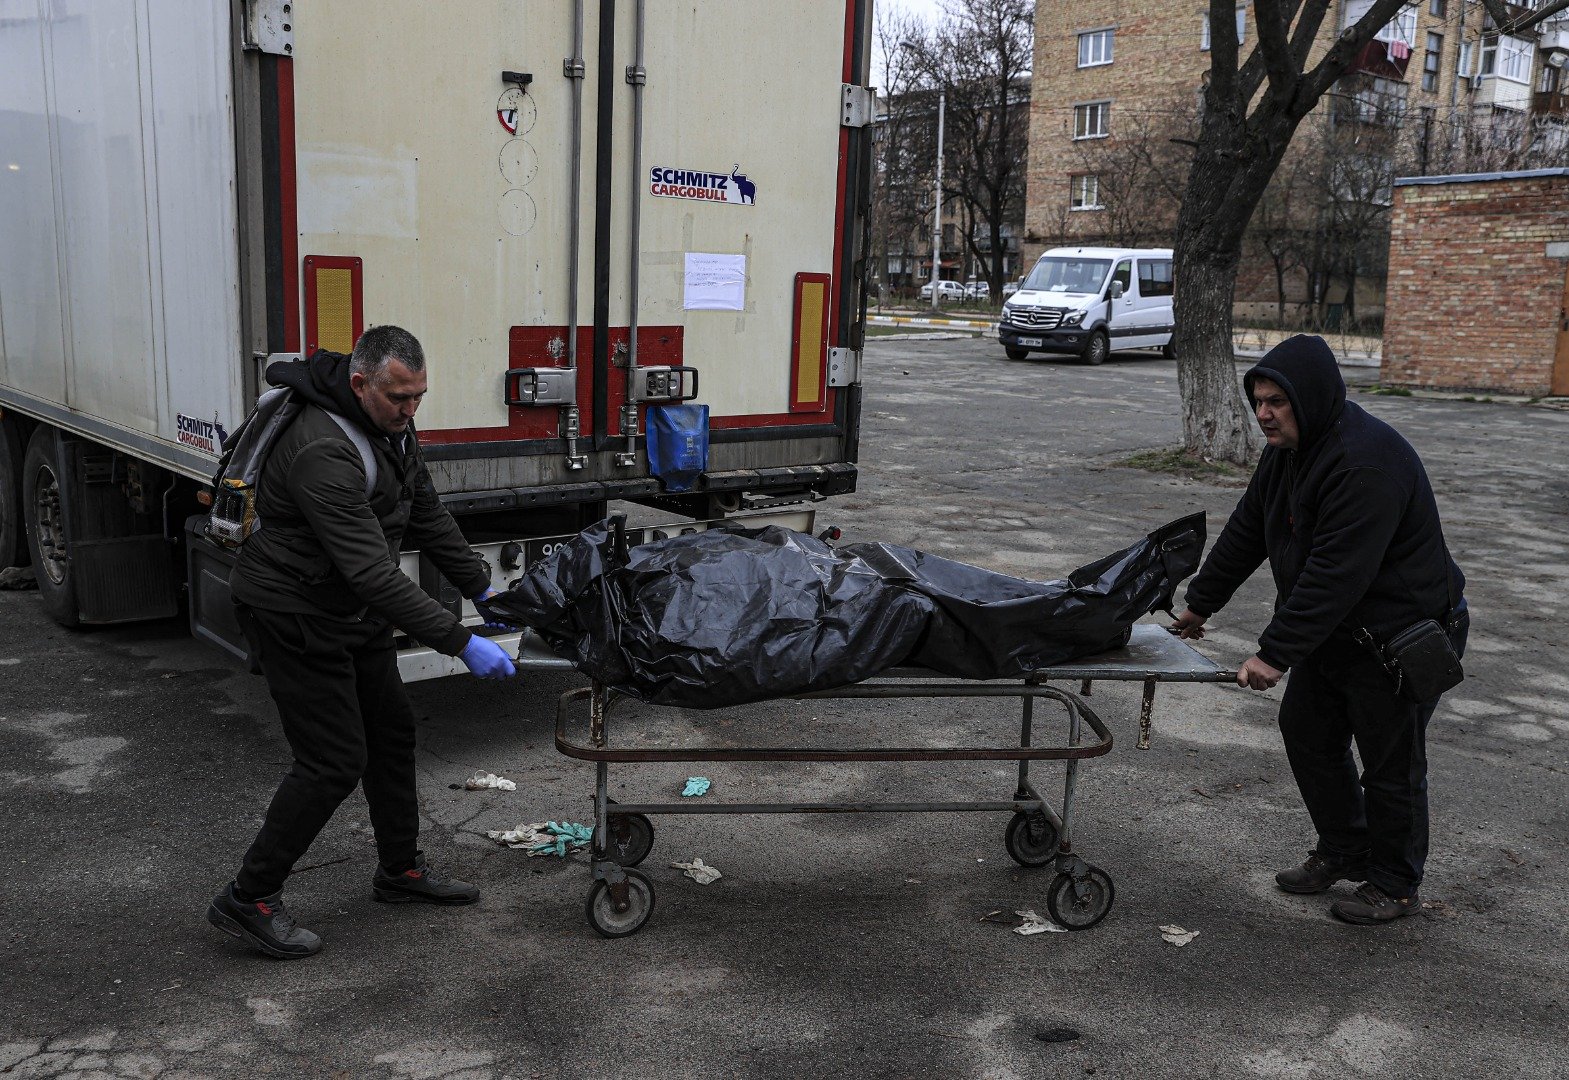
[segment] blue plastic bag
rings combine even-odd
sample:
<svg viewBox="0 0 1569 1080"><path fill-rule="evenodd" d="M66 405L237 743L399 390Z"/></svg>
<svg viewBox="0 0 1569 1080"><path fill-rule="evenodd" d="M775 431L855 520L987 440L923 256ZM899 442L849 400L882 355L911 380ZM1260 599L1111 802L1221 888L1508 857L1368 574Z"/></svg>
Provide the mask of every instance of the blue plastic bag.
<svg viewBox="0 0 1569 1080"><path fill-rule="evenodd" d="M709 439L709 409L707 405L681 404L650 407L647 411L647 450L651 474L661 479L667 492L684 492L692 490L693 483L707 467Z"/></svg>

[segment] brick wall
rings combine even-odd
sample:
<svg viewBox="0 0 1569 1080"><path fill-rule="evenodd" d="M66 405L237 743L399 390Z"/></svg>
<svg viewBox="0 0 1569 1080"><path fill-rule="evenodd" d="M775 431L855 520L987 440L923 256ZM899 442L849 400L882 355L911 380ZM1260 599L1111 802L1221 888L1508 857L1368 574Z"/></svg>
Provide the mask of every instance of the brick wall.
<svg viewBox="0 0 1569 1080"><path fill-rule="evenodd" d="M1381 379L1388 385L1543 395L1549 393L1568 261L1546 256L1546 244L1569 242L1569 175L1504 174L1504 179L1405 185L1395 187Z"/></svg>

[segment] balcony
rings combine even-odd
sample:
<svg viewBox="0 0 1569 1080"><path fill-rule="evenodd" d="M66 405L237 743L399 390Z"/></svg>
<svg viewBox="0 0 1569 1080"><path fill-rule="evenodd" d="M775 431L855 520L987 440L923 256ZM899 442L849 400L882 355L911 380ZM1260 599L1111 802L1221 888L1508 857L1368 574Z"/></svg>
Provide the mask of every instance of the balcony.
<svg viewBox="0 0 1569 1080"><path fill-rule="evenodd" d="M1480 76L1479 84L1472 99L1473 106L1485 106L1522 111L1530 108L1533 103L1533 93L1530 83L1519 82L1493 75Z"/></svg>
<svg viewBox="0 0 1569 1080"><path fill-rule="evenodd" d="M1569 95L1555 91L1534 93L1532 100L1532 112L1537 115L1559 119L1569 119Z"/></svg>
<svg viewBox="0 0 1569 1080"><path fill-rule="evenodd" d="M1353 60L1347 74L1366 74L1388 79L1404 81L1412 50L1402 42L1395 42L1374 38L1361 49Z"/></svg>

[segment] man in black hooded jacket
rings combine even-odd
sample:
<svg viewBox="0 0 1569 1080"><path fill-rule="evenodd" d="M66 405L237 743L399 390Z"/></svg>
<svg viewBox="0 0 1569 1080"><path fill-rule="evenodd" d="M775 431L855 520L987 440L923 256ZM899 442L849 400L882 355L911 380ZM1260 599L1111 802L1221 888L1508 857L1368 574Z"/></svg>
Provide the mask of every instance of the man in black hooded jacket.
<svg viewBox="0 0 1569 1080"><path fill-rule="evenodd" d="M1433 618L1445 626L1457 654L1463 652L1469 620L1463 595L1464 578L1447 551L1433 491L1417 453L1395 429L1349 401L1334 355L1322 338L1298 335L1274 347L1243 379L1267 444L1246 491L1186 594L1187 607L1171 628L1184 637L1203 637L1203 625L1267 557L1276 585L1275 614L1237 678L1241 685L1266 691L1291 671L1278 716L1289 761L1319 838L1304 864L1277 874L1278 887L1292 893L1321 893L1340 880L1364 882L1353 899L1336 901L1330 911L1347 922L1377 925L1419 910L1418 889L1428 848L1425 730L1438 699L1415 704L1402 697L1375 648L1414 624ZM1363 763L1360 780L1351 751L1353 740Z"/></svg>
<svg viewBox="0 0 1569 1080"><path fill-rule="evenodd" d="M476 676L505 679L516 672L510 657L492 641L474 634L398 569L403 542L419 548L470 599L491 595L489 573L440 502L420 454L412 419L426 391L425 360L418 340L401 328L380 325L362 334L351 357L319 350L307 361L272 365L269 382L291 387L309 403L271 449L258 481L257 510L265 525L246 540L230 580L237 616L266 679L295 758L233 883L211 902L208 921L272 956L297 959L319 951L320 938L296 924L282 904L281 889L292 868L355 785L363 786L380 859L372 881L374 898L383 902L471 903L479 890L431 870L418 848L418 806L415 777L415 718L399 675L393 627L447 655L459 656Z"/></svg>

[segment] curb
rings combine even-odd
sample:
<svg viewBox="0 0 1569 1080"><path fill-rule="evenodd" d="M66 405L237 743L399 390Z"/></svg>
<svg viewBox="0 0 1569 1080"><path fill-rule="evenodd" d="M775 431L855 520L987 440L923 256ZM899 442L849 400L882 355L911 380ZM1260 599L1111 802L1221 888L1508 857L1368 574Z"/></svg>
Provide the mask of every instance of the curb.
<svg viewBox="0 0 1569 1080"><path fill-rule="evenodd" d="M960 328L987 331L996 329L996 321L956 319L932 317L869 315L867 317L867 324L882 326L899 326L903 325Z"/></svg>

